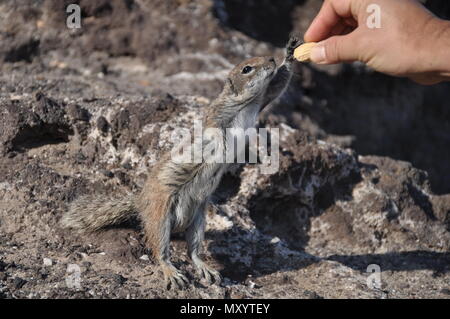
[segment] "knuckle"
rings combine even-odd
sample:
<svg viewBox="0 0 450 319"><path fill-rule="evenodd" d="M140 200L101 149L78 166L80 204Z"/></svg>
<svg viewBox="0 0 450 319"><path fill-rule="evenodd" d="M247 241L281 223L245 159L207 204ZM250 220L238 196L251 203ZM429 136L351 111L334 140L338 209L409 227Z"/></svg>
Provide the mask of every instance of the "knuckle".
<svg viewBox="0 0 450 319"><path fill-rule="evenodd" d="M340 60L339 42L335 39L337 38L331 38L328 42L327 44L325 54L326 52L326 57L327 61L332 63L336 62Z"/></svg>

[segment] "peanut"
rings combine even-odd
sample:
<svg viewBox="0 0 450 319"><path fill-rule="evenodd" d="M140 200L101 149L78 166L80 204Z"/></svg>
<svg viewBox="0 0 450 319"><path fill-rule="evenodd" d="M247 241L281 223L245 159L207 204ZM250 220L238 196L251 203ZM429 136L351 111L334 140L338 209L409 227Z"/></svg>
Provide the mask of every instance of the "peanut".
<svg viewBox="0 0 450 319"><path fill-rule="evenodd" d="M310 61L310 53L312 49L316 44L316 42L309 42L301 45L294 50L294 56L298 61L302 62L306 62Z"/></svg>

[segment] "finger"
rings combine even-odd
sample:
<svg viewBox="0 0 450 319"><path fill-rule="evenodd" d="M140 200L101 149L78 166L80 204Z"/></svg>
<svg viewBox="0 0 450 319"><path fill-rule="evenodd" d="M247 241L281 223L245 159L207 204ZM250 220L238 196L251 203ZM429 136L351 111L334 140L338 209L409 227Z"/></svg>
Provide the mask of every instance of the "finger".
<svg viewBox="0 0 450 319"><path fill-rule="evenodd" d="M353 16L351 10L351 0L327 0L323 5L319 13L313 21L308 29L305 34L304 38L305 42L318 42L323 40L329 37L332 31L336 24L340 22L342 18L350 18Z"/></svg>
<svg viewBox="0 0 450 319"><path fill-rule="evenodd" d="M318 14L315 18L306 32L304 36L305 42L317 42L322 40L328 37L330 31L339 21L339 16L337 15L329 1L326 1L322 6Z"/></svg>
<svg viewBox="0 0 450 319"><path fill-rule="evenodd" d="M422 75L418 75L410 76L410 79L415 82L422 85L434 85L439 83L443 80L434 76L426 75L428 74L424 74Z"/></svg>
<svg viewBox="0 0 450 319"><path fill-rule="evenodd" d="M348 26L350 26L354 28L356 28L358 25L358 23L353 17L343 18L345 24Z"/></svg>
<svg viewBox="0 0 450 319"><path fill-rule="evenodd" d="M344 31L347 27L348 26L344 24L343 21L340 21L332 30L330 33L330 36L338 35L342 35Z"/></svg>
<svg viewBox="0 0 450 319"><path fill-rule="evenodd" d="M352 27L349 26L345 27L341 34L343 35L347 35L353 32L356 29L353 27Z"/></svg>

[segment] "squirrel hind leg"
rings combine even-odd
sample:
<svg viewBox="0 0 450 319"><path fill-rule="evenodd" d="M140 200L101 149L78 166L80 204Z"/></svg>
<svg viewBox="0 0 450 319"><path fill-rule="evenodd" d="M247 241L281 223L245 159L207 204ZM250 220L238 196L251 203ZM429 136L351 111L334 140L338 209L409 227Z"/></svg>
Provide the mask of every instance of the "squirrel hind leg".
<svg viewBox="0 0 450 319"><path fill-rule="evenodd" d="M166 287L168 289L184 289L188 285L189 281L170 261L170 241L171 227L170 218L166 218L162 223L161 227L150 227L151 229L146 228L147 241L152 251L154 258L158 261L164 276ZM149 223L149 225L155 226L155 223Z"/></svg>
<svg viewBox="0 0 450 319"><path fill-rule="evenodd" d="M186 234L186 238L188 247L188 253L201 278L205 279L209 284L215 283L220 284L221 280L221 276L219 272L213 269L209 266L201 259L199 255L201 250L202 244L204 238L205 224L205 207L203 204L199 209L196 215L194 220L187 230Z"/></svg>

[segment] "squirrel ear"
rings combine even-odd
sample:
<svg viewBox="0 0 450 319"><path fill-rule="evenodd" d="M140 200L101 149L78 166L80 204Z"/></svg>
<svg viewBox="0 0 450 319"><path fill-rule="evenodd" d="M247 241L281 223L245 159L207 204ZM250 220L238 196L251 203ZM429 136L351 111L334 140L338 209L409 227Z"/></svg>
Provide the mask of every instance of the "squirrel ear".
<svg viewBox="0 0 450 319"><path fill-rule="evenodd" d="M236 97L238 94L238 92L237 92L233 83L231 79L229 77L227 80L230 88L231 90L234 94Z"/></svg>

